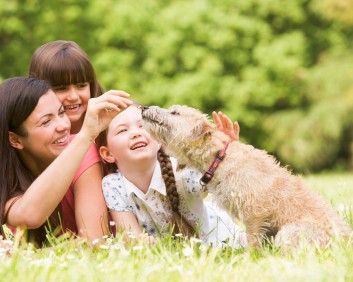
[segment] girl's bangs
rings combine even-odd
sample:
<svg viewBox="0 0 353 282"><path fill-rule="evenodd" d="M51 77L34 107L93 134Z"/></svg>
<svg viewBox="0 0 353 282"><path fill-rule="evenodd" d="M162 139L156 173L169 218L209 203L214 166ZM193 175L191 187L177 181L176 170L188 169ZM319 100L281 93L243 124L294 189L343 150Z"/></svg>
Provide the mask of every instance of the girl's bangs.
<svg viewBox="0 0 353 282"><path fill-rule="evenodd" d="M95 79L94 72L93 68L91 64L85 60L79 60L76 57L74 60L70 60L70 58L66 58L62 60L57 60L51 64L46 72L48 75L47 79L51 82L52 86L57 86L75 84L86 82L92 83Z"/></svg>

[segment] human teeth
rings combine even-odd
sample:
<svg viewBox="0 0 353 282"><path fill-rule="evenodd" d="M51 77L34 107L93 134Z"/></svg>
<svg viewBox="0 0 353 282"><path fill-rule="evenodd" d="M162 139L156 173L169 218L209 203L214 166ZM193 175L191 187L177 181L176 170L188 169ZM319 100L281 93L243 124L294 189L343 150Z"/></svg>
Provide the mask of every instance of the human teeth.
<svg viewBox="0 0 353 282"><path fill-rule="evenodd" d="M139 143L138 143L132 146L131 149L133 150L139 148L148 146L147 145L147 144L143 142Z"/></svg>
<svg viewBox="0 0 353 282"><path fill-rule="evenodd" d="M64 137L60 139L59 139L53 143L57 144L61 144L66 142L67 138L68 137Z"/></svg>
<svg viewBox="0 0 353 282"><path fill-rule="evenodd" d="M69 110L73 110L76 109L80 107L79 105L73 105L69 106L65 106L65 109Z"/></svg>

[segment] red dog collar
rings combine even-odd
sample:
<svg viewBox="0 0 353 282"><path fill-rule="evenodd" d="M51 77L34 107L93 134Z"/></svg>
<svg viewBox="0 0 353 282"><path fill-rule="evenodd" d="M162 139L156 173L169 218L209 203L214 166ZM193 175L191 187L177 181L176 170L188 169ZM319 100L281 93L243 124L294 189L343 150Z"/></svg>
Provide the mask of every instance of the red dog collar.
<svg viewBox="0 0 353 282"><path fill-rule="evenodd" d="M224 143L224 147L223 149L218 151L214 160L212 164L209 168L204 174L200 180L200 184L203 186L204 186L210 182L214 175L214 174L220 163L225 157L226 155L226 151L229 143L227 142Z"/></svg>

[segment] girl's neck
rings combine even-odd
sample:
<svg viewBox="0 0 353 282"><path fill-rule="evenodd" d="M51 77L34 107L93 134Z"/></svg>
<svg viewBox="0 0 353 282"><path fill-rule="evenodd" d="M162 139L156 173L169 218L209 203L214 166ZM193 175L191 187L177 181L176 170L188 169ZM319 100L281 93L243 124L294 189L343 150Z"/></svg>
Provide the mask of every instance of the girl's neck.
<svg viewBox="0 0 353 282"><path fill-rule="evenodd" d="M80 121L76 121L78 122L72 123L71 124L70 134L77 134L80 130L82 126L82 123Z"/></svg>
<svg viewBox="0 0 353 282"><path fill-rule="evenodd" d="M150 186L156 163L156 161L152 162L154 163L148 162L148 164L144 162L142 166L141 167L141 162L139 165L133 164L129 166L127 166L119 165L119 170L125 178L129 180L132 183L145 194L146 194Z"/></svg>
<svg viewBox="0 0 353 282"><path fill-rule="evenodd" d="M80 119L74 122L71 122L71 125L70 134L75 134L79 133L80 129L81 130L84 120L85 115L82 115Z"/></svg>

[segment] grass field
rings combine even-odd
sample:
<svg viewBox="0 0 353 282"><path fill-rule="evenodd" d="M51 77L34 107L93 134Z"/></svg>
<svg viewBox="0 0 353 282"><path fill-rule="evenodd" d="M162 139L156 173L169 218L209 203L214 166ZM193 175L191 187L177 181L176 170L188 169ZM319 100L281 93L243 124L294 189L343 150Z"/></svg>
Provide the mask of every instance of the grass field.
<svg viewBox="0 0 353 282"><path fill-rule="evenodd" d="M259 250L246 250L233 251L229 249L219 249L205 246L195 239L188 240L181 238L174 240L169 237L161 240L154 246L147 245L140 242L132 244L124 244L120 238L107 238L106 243L97 249L91 249L83 243L57 240L51 249L35 250L29 246L17 248L10 256L0 252L0 281L114 281L286 281L353 281L353 243L344 242L334 239L330 247L320 250L310 247L294 250L289 254L282 254L277 250L269 247L265 247ZM305 179L309 187L319 193L330 202L353 227L353 174L327 175L310 176Z"/></svg>

